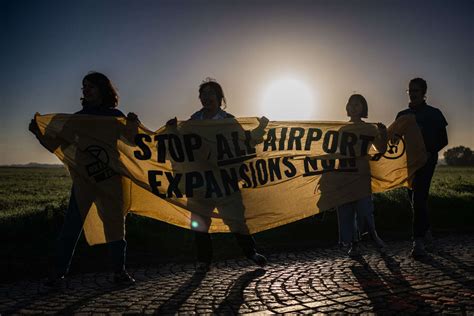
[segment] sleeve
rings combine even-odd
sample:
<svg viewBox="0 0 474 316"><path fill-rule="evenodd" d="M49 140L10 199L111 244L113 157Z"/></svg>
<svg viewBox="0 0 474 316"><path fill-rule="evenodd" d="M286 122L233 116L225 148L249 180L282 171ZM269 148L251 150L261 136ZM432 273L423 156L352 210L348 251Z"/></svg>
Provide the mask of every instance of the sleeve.
<svg viewBox="0 0 474 316"><path fill-rule="evenodd" d="M124 113L121 111L117 109L114 109L114 116L119 117L126 117Z"/></svg>
<svg viewBox="0 0 474 316"><path fill-rule="evenodd" d="M441 111L438 108L438 119L439 127L442 128L446 127L448 124L448 123Z"/></svg>
<svg viewBox="0 0 474 316"><path fill-rule="evenodd" d="M189 119L190 120L195 120L199 119L199 115L200 111L196 111L198 112L193 113Z"/></svg>
<svg viewBox="0 0 474 316"><path fill-rule="evenodd" d="M398 112L396 116L395 120L406 114L406 110L405 110Z"/></svg>
<svg viewBox="0 0 474 316"><path fill-rule="evenodd" d="M436 120L435 124L436 132L435 130L436 135L435 146L435 152L438 152L448 144L448 139L446 127L448 124L444 116L441 111L437 108L436 115Z"/></svg>

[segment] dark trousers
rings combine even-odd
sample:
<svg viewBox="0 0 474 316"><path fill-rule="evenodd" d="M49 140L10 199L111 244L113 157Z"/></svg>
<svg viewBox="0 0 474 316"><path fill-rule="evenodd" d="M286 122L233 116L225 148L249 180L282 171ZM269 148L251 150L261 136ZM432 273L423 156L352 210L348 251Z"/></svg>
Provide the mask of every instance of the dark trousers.
<svg viewBox="0 0 474 316"><path fill-rule="evenodd" d="M73 190L71 190L71 194L63 225L58 239L56 243L54 259L55 259L54 266L56 276L64 276L68 272L76 246L78 240L81 234L83 227L83 221L78 208ZM126 248L127 244L125 240L118 240L107 244L112 263L112 269L117 272L125 269L125 264Z"/></svg>
<svg viewBox="0 0 474 316"><path fill-rule="evenodd" d="M197 257L198 261L202 262L211 263L213 253L212 246L211 234L205 232L201 232L195 231L195 239L197 250ZM254 238L250 235L241 234L237 233L233 233L236 239L238 244L243 251L246 257L251 257L256 253L255 246Z"/></svg>
<svg viewBox="0 0 474 316"><path fill-rule="evenodd" d="M416 171L413 183L413 188L408 190L409 198L413 212L413 238L423 238L430 227L427 202L428 200L430 185L438 159L437 154L433 154L427 161L423 167Z"/></svg>

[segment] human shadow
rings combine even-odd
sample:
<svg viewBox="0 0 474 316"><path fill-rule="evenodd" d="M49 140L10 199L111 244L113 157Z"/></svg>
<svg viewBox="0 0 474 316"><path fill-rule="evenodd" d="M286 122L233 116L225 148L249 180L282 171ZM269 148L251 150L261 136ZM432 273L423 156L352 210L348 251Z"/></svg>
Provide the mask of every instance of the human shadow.
<svg viewBox="0 0 474 316"><path fill-rule="evenodd" d="M334 201L331 195L331 191L337 192L337 185L341 183L351 184L351 181L356 181L358 185L370 188L375 183L384 191L405 184L404 180L410 180L416 171L426 160L426 154L423 154L423 145L421 133L414 118L409 115L398 119L387 128L388 137L387 144L383 144L375 138L370 140L369 137L375 135L375 124L365 122L348 124L333 132L338 139L329 147L329 159L321 155L321 168L313 173L320 174L319 191L321 195L318 205L321 209L329 209L338 205L341 201ZM362 171L370 174L372 178L368 178L362 184L356 175ZM350 188L342 188L343 192L338 192L345 199L351 196ZM371 150L372 144L375 148L386 147L378 153ZM399 183L395 187L391 182L391 178L398 179ZM365 134L365 141L357 138L358 134ZM374 174L379 174L379 178L374 178ZM356 173L353 180L351 172ZM391 173L387 179L387 172Z"/></svg>
<svg viewBox="0 0 474 316"><path fill-rule="evenodd" d="M375 169L382 168L388 163L392 163L395 168L393 172L393 176L406 178L406 182L402 184L407 188L407 196L412 209L412 216L414 221L414 214L411 188L417 171L425 166L428 158L423 138L420 127L417 125L415 115L405 115L397 118L388 128L388 136L387 151L380 163L372 163L371 167ZM384 177L375 179L378 183L384 184ZM388 187L389 190L395 187ZM406 174L402 173L404 169Z"/></svg>
<svg viewBox="0 0 474 316"><path fill-rule="evenodd" d="M445 251L441 250L437 250L435 254L453 263L459 267L459 268L464 270L472 274L474 271L474 267L465 263L458 258Z"/></svg>
<svg viewBox="0 0 474 316"><path fill-rule="evenodd" d="M28 298L16 298L16 304L3 310L2 311L2 315L19 314L23 314L22 310L27 309L31 305L36 305L37 302L44 300L58 302L63 302L65 303L73 301L71 304L65 304L65 307L53 313L63 315L69 315L74 313L79 308L95 298L102 295L107 294L120 289L120 288L112 284L108 286L95 289L88 288L87 294L84 296L80 294L85 292L78 293L77 291L69 290L65 284L63 287L42 289L39 294L28 296ZM78 300L71 300L65 297L69 295L69 291Z"/></svg>
<svg viewBox="0 0 474 316"><path fill-rule="evenodd" d="M412 177L416 169L425 158L418 144L422 141L421 134L413 118L406 116L398 119L388 127L388 139L382 139L375 124L363 122L359 122L347 124L336 130L328 131L333 133L333 143L325 146L331 150L325 150L328 154L317 157L307 157L307 165L312 167L313 171L309 173L305 171L305 176L311 175L320 176L314 194L319 195L317 203L319 210L323 211L332 209L344 204L357 201L363 198L370 197L373 192L381 192L406 184ZM345 220L353 218L354 225L343 224L348 231L344 232L345 236L357 236L357 230L363 232L369 230L374 240L375 232L375 224L373 212L368 212L364 209L357 209L354 205L350 205L350 214L342 214Z"/></svg>
<svg viewBox="0 0 474 316"><path fill-rule="evenodd" d="M268 123L267 119L259 119L259 125L251 130L245 130L236 118L227 118L212 122L221 126L233 126L231 134L227 135L219 132L215 135L216 139L201 139L199 149L193 157L193 163L187 161L183 162L175 161L170 157L169 161L174 174L185 174L189 176L195 187L191 192L189 188L189 183L181 183L176 191L182 196L186 193L186 203L184 207L191 212L190 229L196 231L196 241L202 245L210 243L210 238L207 234L214 219L220 219L235 237L239 246L247 257L253 255L255 246L246 222L246 209L243 202L241 190L239 184L242 180L239 170L246 162L256 158L256 145L263 141L264 130ZM166 126L169 132L183 139L183 144L186 132L209 124L202 121L190 121L180 122L179 126ZM210 246L202 246L201 249L212 251ZM190 123L194 128L187 127ZM218 146L221 150L215 150ZM171 198L170 202L174 203Z"/></svg>
<svg viewBox="0 0 474 316"><path fill-rule="evenodd" d="M369 162L370 158L369 153L371 146L375 142L377 133L375 125L370 123L361 122L347 124L336 130L328 130L326 134L332 133L332 137L325 137L325 141L323 144L323 150L327 153L318 157L308 157L306 166L311 166L311 172L305 172L305 175L319 175L319 181L317 185L316 192L320 195L317 204L319 209L323 211L336 207L342 204L356 200L355 195L363 197L371 194L370 169ZM361 140L363 136L366 140ZM361 196L361 192L365 195Z"/></svg>
<svg viewBox="0 0 474 316"><path fill-rule="evenodd" d="M53 115L49 121L41 119L43 134L39 130L36 134L42 145L59 157L68 169L73 182L68 206L60 233L55 243L55 248L53 258L55 268L60 270L56 273L67 273L79 236L86 230L86 239L89 244L95 244L106 243L110 256L110 264L114 271L124 269L126 248L125 233L125 220L128 210L128 205L125 200L124 192L130 184L130 180L120 175L120 171L124 169L118 148L119 140L128 144L132 144L133 136L138 130L139 120L130 120L120 121L115 117L95 116L82 115ZM36 116L34 121L38 124Z"/></svg>
<svg viewBox="0 0 474 316"><path fill-rule="evenodd" d="M96 299L101 296L106 294L110 294L116 291L120 291L128 287L126 286L112 285L106 288L101 288L91 292L88 291L86 295L75 301L71 304L65 306L62 310L58 311L57 315L71 315L75 313L79 309L85 305L89 302Z"/></svg>
<svg viewBox="0 0 474 316"><path fill-rule="evenodd" d="M236 280L234 282L231 288L229 289L225 298L213 312L213 313L218 315L227 314L238 314L240 306L244 303L244 291L249 285L252 281L264 275L267 272L263 269L260 268L255 270L248 272L242 275Z"/></svg>
<svg viewBox="0 0 474 316"><path fill-rule="evenodd" d="M390 278L386 278L386 281L390 284L394 291L403 290L410 290L410 296L416 303L418 307L426 312L433 313L434 311L430 305L425 302L424 298L417 293L411 286L409 281L405 277L402 273L399 262L397 261L391 256L385 253L382 253L381 256L386 266L392 274Z"/></svg>
<svg viewBox="0 0 474 316"><path fill-rule="evenodd" d="M388 134L387 149L383 155L376 155L371 160L371 169L384 168L388 164L394 165L393 175L399 177L404 176L410 185L416 171L426 163L427 156L420 128L418 126L414 115L408 115L397 118L387 129ZM383 185L385 178L378 178L377 181ZM404 174L400 173L402 170L406 170ZM394 187L388 187L389 190Z"/></svg>
<svg viewBox="0 0 474 316"><path fill-rule="evenodd" d="M454 281L458 283L465 288L469 290L474 290L474 279L467 278L465 274L462 274L458 272L453 268L446 265L439 261L432 255L429 255L421 257L415 259L415 260L426 265L428 265L440 271ZM472 273L471 274L472 277Z"/></svg>
<svg viewBox="0 0 474 316"><path fill-rule="evenodd" d="M48 298L51 296L51 292L43 292L45 293L38 294L34 296L30 296L26 298L22 298L18 299L19 298L13 297L16 299L16 303L12 306L7 307L2 310L1 313L7 315L15 314L19 314L20 310L28 308L28 306L40 300Z"/></svg>
<svg viewBox="0 0 474 316"><path fill-rule="evenodd" d="M385 254L381 255L387 267L392 274L390 278L378 275L369 265L362 256L354 258L360 265L351 267L352 272L358 281L362 289L366 294L372 305L375 313L380 312L387 312L387 305L391 311L406 313L411 313L419 310L429 314L434 312L432 308L416 291L405 278L401 272L399 263L391 257ZM410 292L410 301L407 301L406 295L401 294L406 292Z"/></svg>
<svg viewBox="0 0 474 316"><path fill-rule="evenodd" d="M63 163L65 163L73 179L71 194L76 197L74 203L76 203L80 212L82 222L84 222L93 204L97 206L97 213L103 224L103 228L106 241L120 239L124 234L124 220L126 213L122 187L127 180L119 175L119 171L125 168L120 160L120 154L117 146L119 140L129 144L134 144L133 136L138 130L139 122L127 119L124 124L118 122L116 118L84 115L71 116L57 115L50 120L39 142L50 151L54 152L59 149L62 156ZM96 131L97 135L92 134L91 131Z"/></svg>
<svg viewBox="0 0 474 316"><path fill-rule="evenodd" d="M190 279L179 287L172 296L161 305L160 305L155 314L174 314L178 312L180 308L194 292L199 287L206 275L206 273L195 272Z"/></svg>
<svg viewBox="0 0 474 316"><path fill-rule="evenodd" d="M361 288L366 294L371 303L374 312L377 312L385 308L385 304L384 300L381 296L389 295L389 290L383 281L373 269L371 269L367 262L366 262L361 255L360 257L354 258L360 265L351 266L350 268Z"/></svg>

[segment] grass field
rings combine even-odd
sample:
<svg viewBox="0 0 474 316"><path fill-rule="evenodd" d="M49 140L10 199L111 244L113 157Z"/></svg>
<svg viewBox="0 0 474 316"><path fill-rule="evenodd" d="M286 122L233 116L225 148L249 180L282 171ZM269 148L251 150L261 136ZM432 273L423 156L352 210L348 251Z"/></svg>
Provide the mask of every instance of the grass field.
<svg viewBox="0 0 474 316"><path fill-rule="evenodd" d="M4 256L0 267L2 274L6 272L6 279L34 274L45 274L48 266L48 257L59 232L69 197L71 181L64 168L16 168L0 167L0 239ZM463 168L440 166L436 171L432 184L430 200L432 226L435 233L474 231L474 168ZM189 231L147 218L131 215L127 219L128 260L130 264L138 264L168 261L190 261L193 257L193 234ZM337 220L335 212L330 211L325 213L255 235L258 246L267 252L284 249L296 249L321 244L333 244L337 242ZM379 234L386 239L409 237L411 228L411 213L404 188L375 195L375 217ZM106 269L107 255L105 246L88 247L82 237L77 248L72 271ZM232 249L236 244L231 234L216 234L214 241L215 256L221 258L236 256L236 251Z"/></svg>

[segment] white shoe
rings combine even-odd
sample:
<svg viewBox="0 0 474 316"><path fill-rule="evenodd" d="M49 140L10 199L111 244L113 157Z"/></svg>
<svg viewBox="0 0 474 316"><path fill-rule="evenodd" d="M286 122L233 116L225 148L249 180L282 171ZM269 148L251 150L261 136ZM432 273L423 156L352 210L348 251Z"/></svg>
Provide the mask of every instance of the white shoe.
<svg viewBox="0 0 474 316"><path fill-rule="evenodd" d="M210 263L204 262L197 262L196 265L195 269L196 273L207 273L210 269Z"/></svg>
<svg viewBox="0 0 474 316"><path fill-rule="evenodd" d="M134 285L136 283L135 279L131 276L130 275L126 270L121 270L123 271L115 272L114 275L113 280L115 284L119 285L128 286Z"/></svg>
<svg viewBox="0 0 474 316"><path fill-rule="evenodd" d="M250 257L248 258L252 261L257 265L261 267L263 267L267 264L267 260L266 257L258 253L256 253Z"/></svg>
<svg viewBox="0 0 474 316"><path fill-rule="evenodd" d="M422 238L416 238L414 242L413 241L413 246L410 254L412 257L416 259L417 258L425 257L429 254L426 251L424 243Z"/></svg>
<svg viewBox="0 0 474 316"><path fill-rule="evenodd" d="M62 289L65 285L65 280L64 276L59 276L61 277L55 276L57 277L49 277L43 284L45 287L53 289Z"/></svg>
<svg viewBox="0 0 474 316"><path fill-rule="evenodd" d="M387 247L385 243L384 243L382 239L377 236L374 239L374 241L377 247L380 252L385 253L387 249Z"/></svg>
<svg viewBox="0 0 474 316"><path fill-rule="evenodd" d="M357 257L361 255L359 249L358 245L355 243L354 242L348 252L348 255L351 257Z"/></svg>

